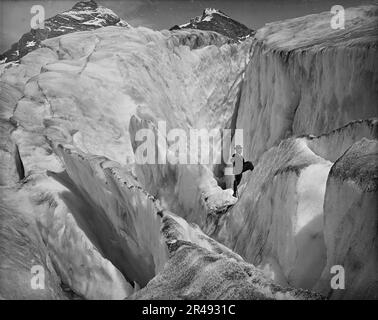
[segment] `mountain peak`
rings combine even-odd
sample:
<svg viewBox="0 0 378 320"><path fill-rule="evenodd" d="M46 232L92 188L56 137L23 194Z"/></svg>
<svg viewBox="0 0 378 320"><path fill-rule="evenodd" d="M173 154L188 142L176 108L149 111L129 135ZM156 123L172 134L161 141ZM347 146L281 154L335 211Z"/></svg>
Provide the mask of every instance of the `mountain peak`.
<svg viewBox="0 0 378 320"><path fill-rule="evenodd" d="M225 17L230 18L228 15L221 11L213 8L207 8L203 11L203 15L208 16L212 16L214 14L221 15Z"/></svg>
<svg viewBox="0 0 378 320"><path fill-rule="evenodd" d="M73 6L71 10L78 10L92 8L94 9L98 7L98 4L93 0L84 0L77 3Z"/></svg>
<svg viewBox="0 0 378 320"><path fill-rule="evenodd" d="M236 41L240 41L244 40L250 36L255 34L255 31L249 28L237 21L232 19L230 16L220 10L212 8L207 8L203 10L202 15L194 18L190 19L190 22L180 25L176 25L169 30L192 29L197 29L209 31L214 31L226 36Z"/></svg>
<svg viewBox="0 0 378 320"><path fill-rule="evenodd" d="M118 17L112 10L97 4L94 0L84 0L77 3L70 9L45 20L44 29L33 29L22 36L18 42L13 44L11 48L0 56L0 62L6 62L17 61L28 53L40 47L43 40L78 31L85 31L107 26L118 26L127 27L130 25Z"/></svg>

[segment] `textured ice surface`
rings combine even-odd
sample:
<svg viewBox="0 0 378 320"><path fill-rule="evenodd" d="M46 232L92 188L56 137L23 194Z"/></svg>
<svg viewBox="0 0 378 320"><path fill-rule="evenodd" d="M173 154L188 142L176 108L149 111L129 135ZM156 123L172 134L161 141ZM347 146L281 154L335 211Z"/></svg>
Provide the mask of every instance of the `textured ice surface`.
<svg viewBox="0 0 378 320"><path fill-rule="evenodd" d="M377 7L360 7L346 10L345 30L335 30L330 27L331 13L316 14L266 25L256 33L256 41L253 47L251 59L246 72L237 119L237 127L244 129L245 152L248 159L257 160L264 151L277 144L283 139L292 135L305 134L319 135L343 126L354 120L365 119L377 116L376 100L378 101L376 86L378 74L377 49L378 37L376 32L377 20Z"/></svg>
<svg viewBox="0 0 378 320"><path fill-rule="evenodd" d="M19 64L7 63L0 66L1 123L2 143L0 150L1 164L2 229L1 296L7 298L37 298L34 291L21 289L29 280L31 262L41 264L48 269L47 292L38 298L62 298L73 292L77 298L115 299L152 297L243 298L317 298L309 292L282 288L288 286L316 290L332 298L361 297L376 297L376 205L375 201L377 117L377 37L374 32L377 19L377 7L362 7L348 10L345 30L333 31L329 25L330 14L313 15L267 25L258 31L256 36L241 43L230 43L230 39L215 32L189 29L157 32L144 28L105 27L92 31L77 32L45 40L42 47L24 56ZM255 164L254 172L245 173L239 189L240 198L237 202L228 189L221 189L222 169L214 176L212 165L138 165L134 164L135 134L141 127L157 130L160 119L166 121L167 129L216 128L244 129L244 156ZM346 290L338 292L331 291L329 267L335 263L344 265L348 279ZM5 276L10 264L15 272Z"/></svg>

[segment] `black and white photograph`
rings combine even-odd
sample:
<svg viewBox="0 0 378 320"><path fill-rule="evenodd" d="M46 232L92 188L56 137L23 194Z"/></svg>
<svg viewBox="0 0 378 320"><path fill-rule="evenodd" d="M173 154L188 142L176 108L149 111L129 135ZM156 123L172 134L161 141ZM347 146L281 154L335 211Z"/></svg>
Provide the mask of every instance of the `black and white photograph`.
<svg viewBox="0 0 378 320"><path fill-rule="evenodd" d="M133 318L161 316L172 318L222 315L234 320L241 312L240 299L244 308L252 309L256 300L378 300L378 2L374 0L124 0L0 0L0 300L123 300L127 307L137 303ZM179 300L186 300L185 307L178 307Z"/></svg>

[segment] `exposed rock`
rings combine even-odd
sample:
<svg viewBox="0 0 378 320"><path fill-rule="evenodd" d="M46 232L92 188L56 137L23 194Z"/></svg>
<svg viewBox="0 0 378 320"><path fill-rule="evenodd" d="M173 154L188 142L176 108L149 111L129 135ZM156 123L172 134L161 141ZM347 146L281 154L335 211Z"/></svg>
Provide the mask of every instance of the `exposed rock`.
<svg viewBox="0 0 378 320"><path fill-rule="evenodd" d="M37 29L33 29L29 32L24 34L18 42L12 45L11 49L0 55L0 62L10 62L18 60L30 52L42 46L41 42L46 39L55 37L74 32L92 30L107 26L117 26L128 27L129 25L121 19L111 10L99 5L94 0L83 0L76 4L69 10L47 19L44 22L44 28Z"/></svg>
<svg viewBox="0 0 378 320"><path fill-rule="evenodd" d="M234 20L226 14L219 10L208 8L203 11L202 16L198 16L190 20L190 22L185 24L179 25L181 26L176 25L169 30L196 29L208 31L214 31L226 36L230 38L234 41L242 41L254 35L255 31L250 29L244 25L239 22Z"/></svg>

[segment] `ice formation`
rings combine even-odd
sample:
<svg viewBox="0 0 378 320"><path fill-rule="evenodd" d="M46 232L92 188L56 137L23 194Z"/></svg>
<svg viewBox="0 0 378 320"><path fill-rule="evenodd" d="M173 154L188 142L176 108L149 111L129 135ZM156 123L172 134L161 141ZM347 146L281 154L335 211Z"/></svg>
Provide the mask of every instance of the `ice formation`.
<svg viewBox="0 0 378 320"><path fill-rule="evenodd" d="M331 298L378 298L377 260L377 107L377 5L347 9L345 30L333 30L329 25L330 13L324 13L269 24L241 41L205 28L154 31L149 29L117 26L119 18L102 9L84 22L97 28L50 38L21 58L19 63L0 64L1 162L0 298L83 298L87 299L162 298L319 299L321 295ZM238 200L232 196L229 179L224 174L225 165L136 164L134 154L139 144L135 137L139 129L149 128L158 134L158 121L166 121L167 129L243 129L244 155L256 165L253 172L244 174ZM30 290L30 267L41 264L46 271L46 292ZM345 290L332 290L330 267L342 264L347 275ZM109 15L114 24L100 29L100 17ZM204 15L227 17L213 10L205 10ZM223 26L235 26L225 20Z"/></svg>

